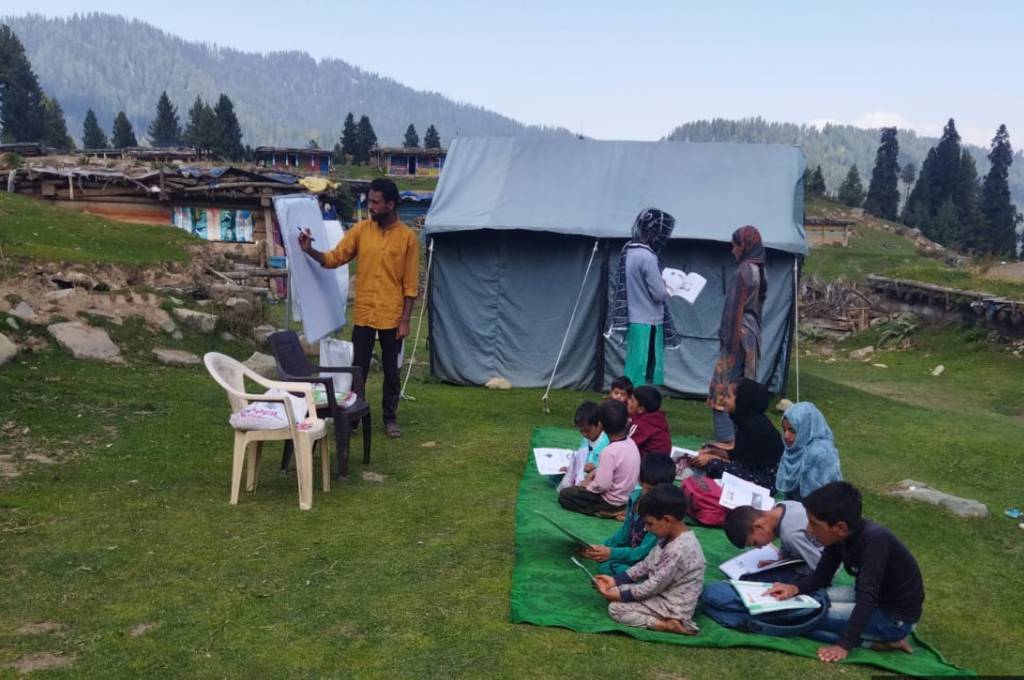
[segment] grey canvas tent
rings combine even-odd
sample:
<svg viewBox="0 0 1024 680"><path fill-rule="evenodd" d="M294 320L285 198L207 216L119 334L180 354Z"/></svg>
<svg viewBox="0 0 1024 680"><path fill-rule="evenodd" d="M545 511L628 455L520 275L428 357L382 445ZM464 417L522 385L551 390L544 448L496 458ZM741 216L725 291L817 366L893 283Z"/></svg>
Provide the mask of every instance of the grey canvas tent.
<svg viewBox="0 0 1024 680"><path fill-rule="evenodd" d="M785 382L794 307L794 265L807 252L803 224L803 154L798 147L778 145L489 138L457 138L452 145L426 221L425 235L434 248L429 292L431 371L443 381L477 386L499 375L517 387L547 386L564 337L565 349L554 379L554 388L603 389L623 369L625 352L620 339L604 337L619 254L639 210L657 206L677 218L672 240L661 256L665 265L700 274L709 281L694 305L672 297L669 308L685 343L665 353L665 387L689 396L705 395L719 346L718 331L726 286L736 267L729 248L733 230L748 223L759 227L767 248L767 290L759 379L778 392ZM580 305L570 329L569 319L578 298Z"/></svg>

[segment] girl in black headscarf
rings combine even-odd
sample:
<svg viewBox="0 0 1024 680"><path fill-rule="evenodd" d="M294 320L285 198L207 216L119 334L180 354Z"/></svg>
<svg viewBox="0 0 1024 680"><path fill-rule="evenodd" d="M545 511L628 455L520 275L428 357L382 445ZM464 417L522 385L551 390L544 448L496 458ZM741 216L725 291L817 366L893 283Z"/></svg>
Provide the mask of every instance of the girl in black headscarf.
<svg viewBox="0 0 1024 680"><path fill-rule="evenodd" d="M742 378L736 386L734 399L730 397L726 399L729 415L735 428L735 447L729 451L711 446L705 446L690 464L704 469L707 475L713 478L719 478L726 472L769 489L773 489L778 465L785 447L780 433L765 413L770 401L770 394L766 386L751 379Z"/></svg>

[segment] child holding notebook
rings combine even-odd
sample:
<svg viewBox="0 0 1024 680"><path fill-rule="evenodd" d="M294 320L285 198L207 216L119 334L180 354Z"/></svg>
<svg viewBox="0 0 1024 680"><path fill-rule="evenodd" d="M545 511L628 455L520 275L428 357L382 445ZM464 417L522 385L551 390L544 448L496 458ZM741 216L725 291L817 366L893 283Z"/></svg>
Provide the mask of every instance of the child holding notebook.
<svg viewBox="0 0 1024 680"><path fill-rule="evenodd" d="M631 492L626 508L624 521L617 532L601 545L592 545L582 551L582 556L599 562L598 572L614 576L624 572L647 556L656 544L657 538L647 531L643 518L638 511L638 504L643 495L659 484L673 482L675 477L675 465L671 458L663 456L649 456L642 460L640 468L640 487Z"/></svg>
<svg viewBox="0 0 1024 680"><path fill-rule="evenodd" d="M694 636L700 631L692 618L700 595L705 567L704 555L695 536L684 523L687 501L681 489L672 484L659 484L641 499L639 513L643 518L647 531L656 537L657 543L645 559L618 576L600 575L595 577L595 585L603 597L609 601L608 614L617 622L631 626Z"/></svg>
<svg viewBox="0 0 1024 680"><path fill-rule="evenodd" d="M627 418L626 406L619 401L607 400L599 407L599 420L610 442L601 453L596 469L587 476L582 484L561 489L558 502L567 510L608 518L616 516L624 512L629 495L637 485L640 463L640 454L634 442L626 436Z"/></svg>
<svg viewBox="0 0 1024 680"><path fill-rule="evenodd" d="M862 501L860 491L847 482L837 481L825 485L810 493L803 501L808 517L808 532L825 547L815 571L792 584L775 583L767 593L781 600L825 588L831 605L824 621L805 635L828 644L818 650L819 660L826 662L841 662L855 646L864 646L879 651L900 651L913 654L908 639L921 617L925 593L920 569L910 550L884 526L862 518ZM830 587L835 574L841 566L856 577L854 586Z"/></svg>
<svg viewBox="0 0 1024 680"><path fill-rule="evenodd" d="M577 429L581 435L581 440L561 478L553 476L552 482L556 484L559 491L564 488L581 484L587 475L595 469L601 452L609 442L599 421L599 406L591 401L586 401L579 406L576 412L574 422Z"/></svg>

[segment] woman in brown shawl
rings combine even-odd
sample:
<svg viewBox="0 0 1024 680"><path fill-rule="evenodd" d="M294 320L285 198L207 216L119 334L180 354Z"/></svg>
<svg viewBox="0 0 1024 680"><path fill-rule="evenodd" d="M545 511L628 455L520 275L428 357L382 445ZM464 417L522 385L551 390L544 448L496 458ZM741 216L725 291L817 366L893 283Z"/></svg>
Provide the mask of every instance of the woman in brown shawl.
<svg viewBox="0 0 1024 680"><path fill-rule="evenodd" d="M736 230L732 237L732 253L739 265L726 291L723 313L719 331L720 351L709 387L708 402L712 409L716 443L719 448L730 450L734 444L735 435L732 423L727 412L727 401L734 399L737 383L744 377L756 380L760 353L762 322L762 309L767 289L765 273L765 252L760 233L755 227L747 225Z"/></svg>

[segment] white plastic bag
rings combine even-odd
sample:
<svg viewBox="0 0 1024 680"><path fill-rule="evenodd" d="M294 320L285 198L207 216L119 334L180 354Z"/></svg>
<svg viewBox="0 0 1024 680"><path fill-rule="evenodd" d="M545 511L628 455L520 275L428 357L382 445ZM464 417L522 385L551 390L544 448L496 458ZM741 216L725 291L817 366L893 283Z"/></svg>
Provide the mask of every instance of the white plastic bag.
<svg viewBox="0 0 1024 680"><path fill-rule="evenodd" d="M269 430L287 428L289 424L284 402L253 402L238 412L231 415L229 419L230 424L236 429L245 430ZM274 388L264 393L268 396L276 396L287 395L291 403L293 415L297 424L305 420L308 410L308 405L305 397L296 397L277 388Z"/></svg>
<svg viewBox="0 0 1024 680"><path fill-rule="evenodd" d="M339 340L334 338L327 337L320 340L320 365L331 367L352 367L354 353L353 344L348 341ZM333 381L334 390L336 394L348 394L352 388L352 374L325 372L320 374L320 377L330 377Z"/></svg>

